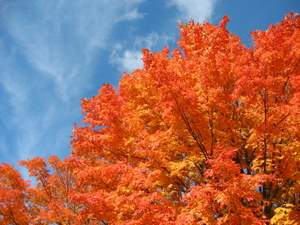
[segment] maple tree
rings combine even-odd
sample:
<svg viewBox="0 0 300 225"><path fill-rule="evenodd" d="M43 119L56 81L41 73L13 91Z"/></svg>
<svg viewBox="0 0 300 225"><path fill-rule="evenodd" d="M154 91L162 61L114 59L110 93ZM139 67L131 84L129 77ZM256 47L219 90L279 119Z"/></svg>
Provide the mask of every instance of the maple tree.
<svg viewBox="0 0 300 225"><path fill-rule="evenodd" d="M238 38L227 30L228 17L224 17L219 25L191 23L180 25L179 47L172 52L167 48L155 53L143 49L144 67L122 77L117 90L110 84L103 85L97 96L82 100L83 126L74 126L72 141L72 153L64 161L53 155L48 160L37 158L21 162L35 179L34 186L22 179L18 171L6 164L0 164L0 224L31 225L53 224L64 225L78 224L127 225L240 224L299 224L300 218L300 15L289 14L280 23L273 25L266 31L258 31L251 33L255 44L247 49Z"/></svg>

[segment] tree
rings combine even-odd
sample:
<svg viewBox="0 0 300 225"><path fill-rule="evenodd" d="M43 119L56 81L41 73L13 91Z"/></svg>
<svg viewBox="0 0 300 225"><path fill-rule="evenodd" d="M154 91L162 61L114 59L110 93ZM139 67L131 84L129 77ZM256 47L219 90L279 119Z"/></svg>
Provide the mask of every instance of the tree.
<svg viewBox="0 0 300 225"><path fill-rule="evenodd" d="M238 38L227 30L228 17L224 17L219 25L191 23L180 25L179 47L171 53L167 48L155 53L143 49L144 68L123 76L117 90L110 84L103 85L97 96L82 100L83 126L74 126L72 141L72 153L64 161L54 156L48 159L36 158L21 163L37 181L35 185L28 185L10 165L2 164L0 168L0 224L61 224L143 225L224 224L299 224L300 216L300 15L290 14L278 24L272 26L266 31L257 31L252 33L254 45L247 49Z"/></svg>

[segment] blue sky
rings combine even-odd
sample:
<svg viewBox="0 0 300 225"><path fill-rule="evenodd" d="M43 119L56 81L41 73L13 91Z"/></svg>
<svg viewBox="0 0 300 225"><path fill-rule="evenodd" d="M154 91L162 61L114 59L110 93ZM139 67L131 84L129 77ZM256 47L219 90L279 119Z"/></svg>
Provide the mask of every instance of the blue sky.
<svg viewBox="0 0 300 225"><path fill-rule="evenodd" d="M141 56L140 49L146 47L152 50L158 50L167 45L174 48L178 34L177 25L179 21L186 21L193 19L198 22L207 21L217 24L224 14L230 16L229 30L240 36L245 44L250 46L251 40L248 32L259 29L266 29L269 24L279 22L287 12L300 12L300 0L271 0L267 1L255 0L101 0L0 0L0 137L0 162L7 162L15 165L19 159L27 159L37 156L47 157L54 154L64 157L70 153L69 143L73 124L80 121L80 98L97 95L97 89L104 83L112 83L116 86L123 72L130 71L141 66Z"/></svg>

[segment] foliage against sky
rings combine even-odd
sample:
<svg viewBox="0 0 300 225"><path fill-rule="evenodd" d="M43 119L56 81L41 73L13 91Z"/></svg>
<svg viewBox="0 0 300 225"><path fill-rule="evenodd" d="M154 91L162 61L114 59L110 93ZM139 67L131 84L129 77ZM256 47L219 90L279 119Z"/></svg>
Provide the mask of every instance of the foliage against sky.
<svg viewBox="0 0 300 225"><path fill-rule="evenodd" d="M48 159L36 158L20 162L36 180L36 185L29 185L14 168L5 163L0 165L0 220L2 224L77 224L144 225L157 224L166 225L243 224L299 224L300 218L300 41L300 15L290 13L279 23L272 26L267 30L253 32L254 45L248 48L243 45L238 37L227 31L228 17L224 17L218 25L191 22L180 25L180 36L177 49L172 50L165 48L157 53L143 49L143 67L123 76L116 88L109 84L103 85L96 96L82 99L83 123L74 127L72 137L72 153L62 161L55 155Z"/></svg>
<svg viewBox="0 0 300 225"><path fill-rule="evenodd" d="M8 162L17 165L17 160L39 156L47 157L53 153L63 157L69 154L70 150L69 138L74 122L80 121L80 98L92 96L103 83L111 83L116 86L122 72L129 72L142 65L140 49L145 47L156 51L167 45L174 49L177 37L178 21L188 21L192 19L198 22L209 21L217 24L224 15L228 15L232 19L228 29L239 36L247 46L251 46L251 38L248 32L260 29L266 29L270 24L279 22L285 14L291 11L300 11L300 0L273 0L269 1L253 0L234 0L229 2L222 0L129 0L37 0L0 0L0 133L0 162Z"/></svg>

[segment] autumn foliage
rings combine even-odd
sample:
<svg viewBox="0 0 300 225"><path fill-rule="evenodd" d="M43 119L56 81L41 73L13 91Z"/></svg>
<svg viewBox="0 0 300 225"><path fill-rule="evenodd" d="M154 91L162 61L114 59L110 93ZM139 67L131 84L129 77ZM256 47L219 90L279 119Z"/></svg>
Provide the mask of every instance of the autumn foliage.
<svg viewBox="0 0 300 225"><path fill-rule="evenodd" d="M230 33L226 27L229 18L224 17L219 25L191 23L181 25L178 48L171 52L166 48L159 52L143 51L144 67L122 77L116 90L111 84L103 85L97 96L82 100L83 126L74 126L72 141L72 153L64 161L54 156L47 160L40 158L20 162L36 180L35 185L29 185L12 166L0 164L0 224L31 225L57 224L64 225L204 225L300 224L300 15L290 14L278 24L272 26L266 31L256 31L252 33L254 45L249 48L245 47L237 36Z"/></svg>

